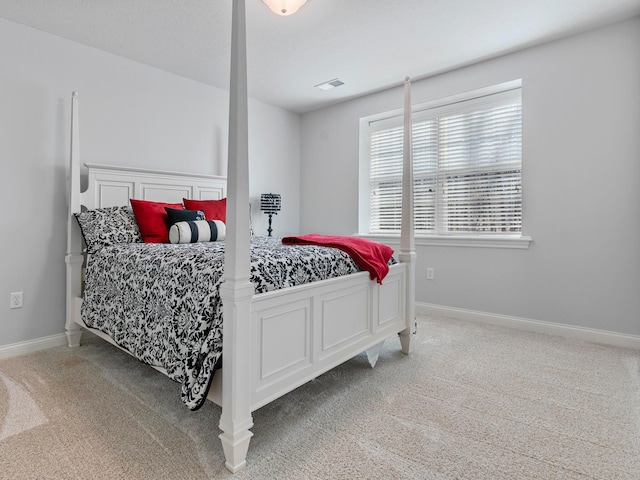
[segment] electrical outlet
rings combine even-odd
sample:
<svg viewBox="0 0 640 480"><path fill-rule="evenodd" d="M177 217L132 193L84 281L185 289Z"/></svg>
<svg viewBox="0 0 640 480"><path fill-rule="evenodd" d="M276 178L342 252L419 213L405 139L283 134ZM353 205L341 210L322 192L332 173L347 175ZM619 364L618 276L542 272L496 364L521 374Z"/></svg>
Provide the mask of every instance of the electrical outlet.
<svg viewBox="0 0 640 480"><path fill-rule="evenodd" d="M22 308L23 306L23 292L13 292L11 293L10 294L10 308L13 309Z"/></svg>
<svg viewBox="0 0 640 480"><path fill-rule="evenodd" d="M427 279L429 280L433 280L434 278L434 268L430 267L428 268L427 269Z"/></svg>

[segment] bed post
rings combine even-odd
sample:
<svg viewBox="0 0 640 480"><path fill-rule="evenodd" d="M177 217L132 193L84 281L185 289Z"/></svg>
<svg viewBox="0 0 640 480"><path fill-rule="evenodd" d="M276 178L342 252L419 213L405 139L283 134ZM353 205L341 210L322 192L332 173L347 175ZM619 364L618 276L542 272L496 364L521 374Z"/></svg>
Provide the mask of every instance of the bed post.
<svg viewBox="0 0 640 480"><path fill-rule="evenodd" d="M404 84L404 122L403 157L402 204L401 235L401 244L399 260L407 265L405 314L406 318L406 329L399 333L403 353L410 354L413 348L413 339L416 333L415 310L415 270L416 258L414 232L414 210L413 179L412 136L411 102L410 95L410 79L406 76Z"/></svg>
<svg viewBox="0 0 640 480"><path fill-rule="evenodd" d="M224 357L222 371L222 412L219 426L223 433L219 435L225 454L225 466L233 473L246 466L246 456L252 434L249 429L253 426L250 395L251 377L250 321L251 303L254 287L250 280L250 257L249 200L247 86L245 5L243 0L233 0L229 127L229 140L227 190L227 223L226 227L224 281L220 288L220 294L223 306L223 347Z"/></svg>
<svg viewBox="0 0 640 480"><path fill-rule="evenodd" d="M67 229L67 249L65 258L66 268L66 321L65 328L69 347L75 347L79 346L82 332L80 326L74 321L76 314L75 299L82 296L82 267L83 261L81 236L78 225L73 217L74 213L80 212L80 196L81 190L80 175L79 137L78 96L77 92L72 92L71 128L70 167L68 187L69 187Z"/></svg>

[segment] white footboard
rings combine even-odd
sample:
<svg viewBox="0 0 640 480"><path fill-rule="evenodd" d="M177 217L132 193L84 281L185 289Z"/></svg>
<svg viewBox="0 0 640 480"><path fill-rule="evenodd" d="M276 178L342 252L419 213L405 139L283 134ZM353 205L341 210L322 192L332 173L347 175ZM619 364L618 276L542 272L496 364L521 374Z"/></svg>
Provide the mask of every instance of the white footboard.
<svg viewBox="0 0 640 480"><path fill-rule="evenodd" d="M382 285L370 280L367 272L253 296L251 307L251 411L255 410L399 332L406 329L405 298L406 264L392 266ZM218 371L208 397L216 403L220 403L219 386L223 372Z"/></svg>

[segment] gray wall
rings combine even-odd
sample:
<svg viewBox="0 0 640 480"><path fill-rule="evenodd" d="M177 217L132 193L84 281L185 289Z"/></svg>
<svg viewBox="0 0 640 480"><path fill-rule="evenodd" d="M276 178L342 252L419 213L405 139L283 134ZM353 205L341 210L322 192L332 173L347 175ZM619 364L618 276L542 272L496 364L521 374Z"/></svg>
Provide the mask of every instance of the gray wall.
<svg viewBox="0 0 640 480"><path fill-rule="evenodd" d="M418 245L417 301L429 304L636 335L640 335L640 120L640 17L413 83L412 102L419 103L520 78L523 85L523 156L524 234L534 238L529 250ZM358 231L358 136L359 118L402 107L402 91L399 87L303 115L301 182L302 196L301 231L350 235ZM435 267L435 279L426 281L426 267ZM399 86L404 73L398 72Z"/></svg>
<svg viewBox="0 0 640 480"><path fill-rule="evenodd" d="M80 148L83 162L87 162L224 175L226 170L228 111L228 92L214 88L10 22L0 19L0 160L2 164L0 188L3 211L0 234L0 347L64 332L65 300L65 264L67 205L67 174L69 154L70 97L73 89L80 93ZM299 199L300 115L256 101L249 101L249 150L252 175L250 187L256 233L266 234L266 216L260 213L257 199L261 193L272 191L283 194L283 209L274 224L277 233L290 234L299 231ZM9 292L24 291L24 308L9 310Z"/></svg>
<svg viewBox="0 0 640 480"><path fill-rule="evenodd" d="M640 335L640 211L640 133L640 18L413 83L413 100L417 103L518 78L523 78L524 124L524 231L534 239L529 251L451 247L419 246L417 298L420 302ZM81 149L84 162L225 174L228 93L0 19L0 189L4 210L1 225L0 273L0 346L63 333L70 91L80 91ZM277 234L308 232L351 234L358 230L358 122L361 117L402 106L401 87L314 112L301 116L255 101L250 101L250 160L254 226L258 234L266 231L266 218L256 209L258 194L271 190L283 194L283 210L273 223ZM9 311L9 292L24 291L25 308ZM426 281L426 266L435 267L436 280Z"/></svg>

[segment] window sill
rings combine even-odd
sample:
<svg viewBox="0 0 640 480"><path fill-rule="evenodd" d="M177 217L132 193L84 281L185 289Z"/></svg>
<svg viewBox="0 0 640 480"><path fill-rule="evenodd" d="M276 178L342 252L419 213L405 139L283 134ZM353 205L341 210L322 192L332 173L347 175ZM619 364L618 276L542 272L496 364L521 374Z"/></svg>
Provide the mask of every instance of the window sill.
<svg viewBox="0 0 640 480"><path fill-rule="evenodd" d="M436 246L459 247L497 248L518 249L528 249L530 244L534 240L529 236L514 237L498 236L479 236L475 237L465 236L426 236L416 236L415 241L416 246ZM400 243L400 235L384 235L358 234L358 236L383 243L396 244Z"/></svg>

